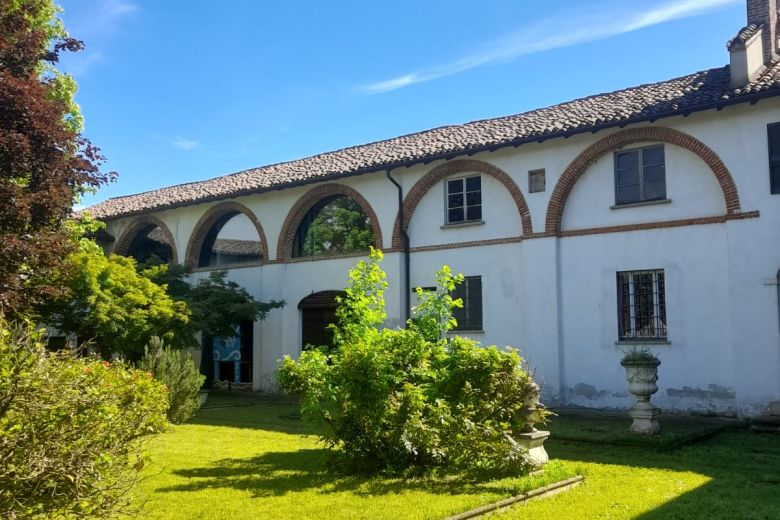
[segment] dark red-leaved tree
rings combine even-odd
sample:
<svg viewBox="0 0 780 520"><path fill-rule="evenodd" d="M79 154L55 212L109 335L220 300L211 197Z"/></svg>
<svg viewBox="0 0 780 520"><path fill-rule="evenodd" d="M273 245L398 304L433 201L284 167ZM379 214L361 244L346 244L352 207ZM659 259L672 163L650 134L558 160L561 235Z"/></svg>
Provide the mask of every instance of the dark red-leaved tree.
<svg viewBox="0 0 780 520"><path fill-rule="evenodd" d="M65 256L75 246L64 225L78 196L111 180L113 173L101 173L99 167L103 161L99 151L81 135L78 108L73 102L75 84L70 77L59 73L54 68L61 52L74 52L83 49L82 42L69 37L56 16L57 12L51 0L0 0L0 312L13 313L27 312L32 306L62 290L57 281L58 267Z"/></svg>

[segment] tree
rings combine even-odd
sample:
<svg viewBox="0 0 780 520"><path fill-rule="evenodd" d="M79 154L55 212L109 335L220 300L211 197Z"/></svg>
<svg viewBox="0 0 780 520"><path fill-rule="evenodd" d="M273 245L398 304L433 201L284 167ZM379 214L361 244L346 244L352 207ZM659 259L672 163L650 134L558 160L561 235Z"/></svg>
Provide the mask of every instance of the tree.
<svg viewBox="0 0 780 520"><path fill-rule="evenodd" d="M53 276L63 258L76 247L63 227L75 200L89 189L94 189L112 179L114 173L100 173L99 166L104 161L99 151L81 133L81 116L73 98L77 86L71 77L58 72L54 67L61 53L82 50L83 43L68 36L57 16L57 9L51 0L0 0L0 199L3 203L0 207L0 310L9 313L25 312L34 304L63 292Z"/></svg>
<svg viewBox="0 0 780 520"><path fill-rule="evenodd" d="M457 303L448 295L462 277L454 276L446 266L437 273L437 290L424 293L406 329L394 330L382 327L385 317L383 293L387 286L384 272L380 269L381 252L371 249L370 261L361 261L350 272L351 285L339 303L333 349L318 348L302 352L297 362L288 356L283 359L276 377L283 391L300 396L302 417L316 422L322 439L341 468L357 471L375 470L401 474L436 469L442 471L516 475L528 472L532 465L525 451L513 440L512 435L532 431L535 422L542 422L547 414L538 404L539 388L516 351L481 345L474 340L445 333L455 324L450 311Z"/></svg>
<svg viewBox="0 0 780 520"><path fill-rule="evenodd" d="M104 255L99 246L88 240L83 240L79 251L69 255L64 262L64 270L67 274L62 278L68 291L38 307L42 321L64 333L74 333L80 340L92 342L93 348L106 358L119 353L132 360L139 359L144 353L144 348L153 336L157 336L179 349L196 345L190 322L191 311L185 302L172 298L164 285L159 285L147 276L137 271L134 259L117 255Z"/></svg>
<svg viewBox="0 0 780 520"><path fill-rule="evenodd" d="M367 251L374 243L374 234L370 221L359 204L349 197L343 196L330 201L318 211L306 229L302 250L302 256L312 256L360 251Z"/></svg>

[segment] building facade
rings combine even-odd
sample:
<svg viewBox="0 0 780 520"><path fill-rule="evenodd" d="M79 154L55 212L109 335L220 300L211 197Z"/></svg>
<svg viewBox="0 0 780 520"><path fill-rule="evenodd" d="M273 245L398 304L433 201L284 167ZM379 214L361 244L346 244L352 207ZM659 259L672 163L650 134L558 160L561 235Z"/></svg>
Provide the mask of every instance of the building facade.
<svg viewBox="0 0 780 520"><path fill-rule="evenodd" d="M645 344L662 360L655 403L664 410L754 416L780 396L780 66L777 61L776 0L748 0L748 24L729 44L730 66L579 100L518 115L438 129L194 183L108 200L89 209L107 224L109 250L142 258L149 252L189 267L193 282L220 268L260 300L285 300L287 304L263 321L243 328L244 359L252 358L243 375L257 389L272 390L277 362L285 353L296 357L307 343L328 341L325 326L332 314L333 296L347 284L347 272L371 244L385 251L383 266L388 275L387 327L402 326L414 301L413 288L431 286L436 272L445 263L468 278L457 294L464 299L457 332L489 344L517 346L535 370L548 404L621 409L632 404L620 362L623 348ZM360 216L346 244L321 230L323 211ZM326 238L311 242L314 233Z"/></svg>

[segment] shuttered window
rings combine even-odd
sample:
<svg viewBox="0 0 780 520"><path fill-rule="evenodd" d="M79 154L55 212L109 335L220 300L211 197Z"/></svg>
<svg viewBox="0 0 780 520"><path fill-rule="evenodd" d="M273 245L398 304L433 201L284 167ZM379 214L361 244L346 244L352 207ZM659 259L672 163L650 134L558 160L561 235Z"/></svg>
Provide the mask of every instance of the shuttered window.
<svg viewBox="0 0 780 520"><path fill-rule="evenodd" d="M481 276L469 276L464 278L464 282L458 285L452 294L453 299L461 298L463 304L463 308L453 308L453 317L457 320L457 325L453 330L466 331L481 331L483 327L482 286L481 280Z"/></svg>
<svg viewBox="0 0 780 520"><path fill-rule="evenodd" d="M770 189L772 194L780 194L780 123L768 124L768 137L769 159L770 181Z"/></svg>

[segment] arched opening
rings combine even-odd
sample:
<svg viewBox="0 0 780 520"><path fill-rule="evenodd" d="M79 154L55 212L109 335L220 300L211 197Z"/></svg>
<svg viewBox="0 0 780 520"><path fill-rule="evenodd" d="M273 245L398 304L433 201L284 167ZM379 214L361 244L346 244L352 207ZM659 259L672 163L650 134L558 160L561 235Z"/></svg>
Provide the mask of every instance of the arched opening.
<svg viewBox="0 0 780 520"><path fill-rule="evenodd" d="M313 293L301 300L298 306L301 312L302 322L302 350L307 350L313 347L325 346L329 348L333 348L333 333L329 325L336 322L337 297L346 297L346 292L330 290Z"/></svg>
<svg viewBox="0 0 780 520"><path fill-rule="evenodd" d="M345 195L334 195L322 199L312 206L304 216L298 226L293 244L292 257L306 257L336 255L366 251L375 243L374 230L370 219L360 205L353 199Z"/></svg>
<svg viewBox="0 0 780 520"><path fill-rule="evenodd" d="M220 267L256 263L262 260L262 249L261 240L255 225L246 214L234 210L226 212L218 217L211 226L206 234L198 256L198 267Z"/></svg>
<svg viewBox="0 0 780 520"><path fill-rule="evenodd" d="M135 236L128 247L127 256L131 256L140 264L152 260L156 258L165 263L171 262L173 257L172 248L163 230L158 226L151 224L141 229Z"/></svg>

